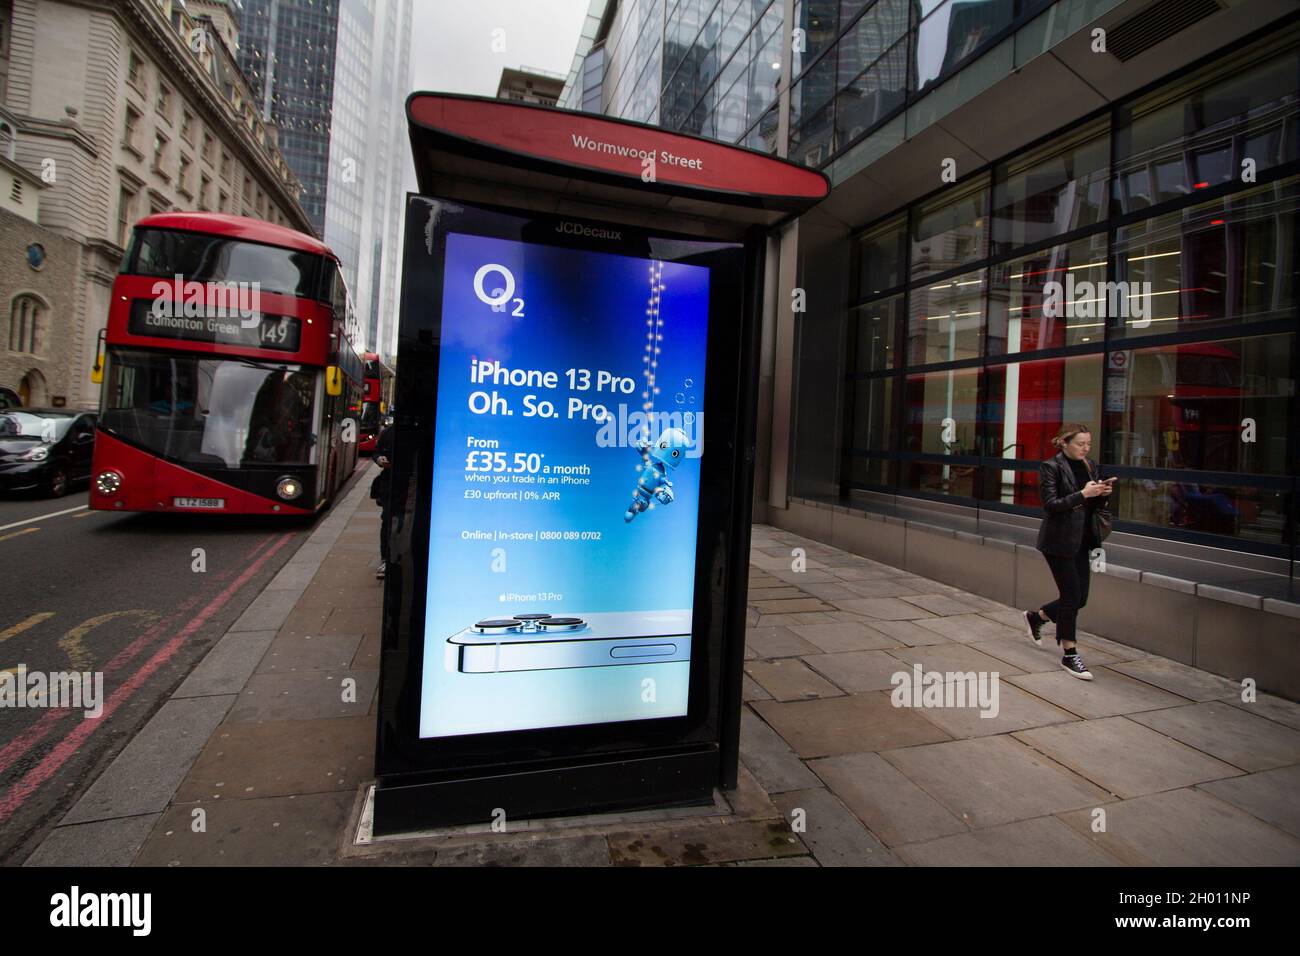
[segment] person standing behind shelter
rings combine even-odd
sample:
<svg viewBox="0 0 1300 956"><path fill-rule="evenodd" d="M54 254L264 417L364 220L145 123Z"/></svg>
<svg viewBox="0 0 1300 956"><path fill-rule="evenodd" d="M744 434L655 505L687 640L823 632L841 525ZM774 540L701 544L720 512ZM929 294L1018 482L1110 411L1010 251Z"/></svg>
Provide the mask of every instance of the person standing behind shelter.
<svg viewBox="0 0 1300 956"><path fill-rule="evenodd" d="M1084 680L1094 679L1077 651L1076 626L1078 612L1087 602L1090 580L1090 550L1101 545L1094 528L1093 512L1102 511L1109 520L1109 498L1116 478L1101 480L1098 466L1087 457L1091 447L1091 434L1086 425L1069 423L1063 426L1051 442L1058 450L1056 456L1040 464L1040 498L1045 514L1038 534L1037 549L1043 553L1059 592L1058 598L1039 609L1024 611L1023 615L1032 640L1041 647L1041 627L1048 621L1056 622L1056 640L1063 652L1061 666L1072 675Z"/></svg>
<svg viewBox="0 0 1300 956"><path fill-rule="evenodd" d="M386 424L382 429L376 441L374 460L381 470L372 482L370 496L380 505L381 511L380 541L381 561L376 573L377 578L384 579L389 558L390 513L389 508L389 492L391 481L394 429L391 424Z"/></svg>

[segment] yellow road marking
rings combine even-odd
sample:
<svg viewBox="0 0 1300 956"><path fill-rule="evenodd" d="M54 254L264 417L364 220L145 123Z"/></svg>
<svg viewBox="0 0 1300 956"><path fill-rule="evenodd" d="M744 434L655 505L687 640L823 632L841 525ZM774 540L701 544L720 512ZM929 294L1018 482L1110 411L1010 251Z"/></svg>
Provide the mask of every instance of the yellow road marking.
<svg viewBox="0 0 1300 956"><path fill-rule="evenodd" d="M39 528L32 527L0 536L0 542L22 535L39 531Z"/></svg>
<svg viewBox="0 0 1300 956"><path fill-rule="evenodd" d="M55 612L40 612L0 632L0 643L1 643L39 624L50 617L54 616Z"/></svg>
<svg viewBox="0 0 1300 956"><path fill-rule="evenodd" d="M5 641L37 625L50 617L54 616L55 612L40 612L0 632L0 644ZM0 674L15 674L19 666L0 668Z"/></svg>
<svg viewBox="0 0 1300 956"><path fill-rule="evenodd" d="M91 630L100 625L124 616L135 616L145 623L152 623L160 617L159 613L144 609L131 609L110 612L88 619L65 633L58 643L60 648L66 653L73 670L80 671L89 670L92 660L89 651L83 643L82 638Z"/></svg>
<svg viewBox="0 0 1300 956"><path fill-rule="evenodd" d="M74 520L79 519L85 518L93 515L97 513L96 511L88 510L80 513L73 516Z"/></svg>
<svg viewBox="0 0 1300 956"><path fill-rule="evenodd" d="M26 619L0 632L0 644L5 641L33 627L54 616L56 612L39 612ZM0 668L0 674L16 674L17 666L5 668Z"/></svg>

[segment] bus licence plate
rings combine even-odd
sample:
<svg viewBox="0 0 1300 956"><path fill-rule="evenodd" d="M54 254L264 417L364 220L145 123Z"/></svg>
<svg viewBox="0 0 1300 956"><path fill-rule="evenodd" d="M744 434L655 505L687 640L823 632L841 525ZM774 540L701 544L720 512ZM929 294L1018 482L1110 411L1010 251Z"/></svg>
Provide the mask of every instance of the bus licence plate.
<svg viewBox="0 0 1300 956"><path fill-rule="evenodd" d="M173 497L173 506L177 508L198 509L220 509L224 508L225 500L220 498L207 498Z"/></svg>

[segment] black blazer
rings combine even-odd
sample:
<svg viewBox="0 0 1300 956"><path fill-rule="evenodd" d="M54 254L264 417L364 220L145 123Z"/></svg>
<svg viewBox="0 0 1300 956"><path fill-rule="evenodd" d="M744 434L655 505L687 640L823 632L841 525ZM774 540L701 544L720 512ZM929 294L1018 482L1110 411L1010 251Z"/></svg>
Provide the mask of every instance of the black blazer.
<svg viewBox="0 0 1300 956"><path fill-rule="evenodd" d="M373 480L370 490L370 497L383 505L388 495L391 478L394 436L394 427L390 425L384 427L378 436L373 454L373 458L385 457L390 460L390 467L382 470Z"/></svg>
<svg viewBox="0 0 1300 956"><path fill-rule="evenodd" d="M1088 528L1091 512L1095 510L1109 511L1109 496L1100 495L1090 499L1085 498L1077 483L1068 459L1063 452L1058 452L1054 457L1040 464L1039 483L1041 501L1045 516L1041 523L1036 546L1039 551L1049 555L1072 557L1081 549ZM1089 458L1093 480L1101 480L1100 467Z"/></svg>

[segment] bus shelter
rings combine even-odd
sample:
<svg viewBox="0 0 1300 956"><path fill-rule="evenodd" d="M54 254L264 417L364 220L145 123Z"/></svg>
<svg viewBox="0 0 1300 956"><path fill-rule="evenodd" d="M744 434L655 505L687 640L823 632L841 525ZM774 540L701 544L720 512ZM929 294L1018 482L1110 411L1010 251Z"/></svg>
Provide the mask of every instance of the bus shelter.
<svg viewBox="0 0 1300 956"><path fill-rule="evenodd" d="M420 193L407 196L396 382L394 455L387 512L392 533L385 593L374 816L376 835L437 825L706 803L736 785L765 242L771 231L828 195L824 175L764 154L636 123L485 98L416 92L406 106Z"/></svg>

